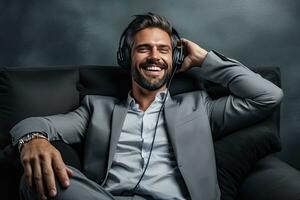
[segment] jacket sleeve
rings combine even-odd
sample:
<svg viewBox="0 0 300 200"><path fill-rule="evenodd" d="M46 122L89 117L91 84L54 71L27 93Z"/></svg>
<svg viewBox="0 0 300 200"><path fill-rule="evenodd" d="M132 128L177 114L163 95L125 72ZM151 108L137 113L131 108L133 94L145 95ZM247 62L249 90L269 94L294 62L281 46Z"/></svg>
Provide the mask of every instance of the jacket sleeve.
<svg viewBox="0 0 300 200"><path fill-rule="evenodd" d="M88 124L90 116L90 112L88 96L84 96L86 97L83 99L80 107L73 111L65 114L61 114L48 116L38 117L30 117L23 120L16 124L10 131L12 138L12 144L15 145L17 144L19 139L25 135L29 133L36 132L41 132L47 134L49 140L63 140L64 142L69 144L81 142L85 134Z"/></svg>
<svg viewBox="0 0 300 200"><path fill-rule="evenodd" d="M242 64L235 60L226 57L214 51L210 51L202 64L200 69L202 78L221 85L227 88L232 93L229 96L220 98L216 100L212 100L207 96L205 100L206 107L210 120L211 127L215 137L218 137L222 134L224 134L252 124L264 118L272 112L280 103L283 96L283 93L281 89L269 81L263 78L258 74L250 70Z"/></svg>

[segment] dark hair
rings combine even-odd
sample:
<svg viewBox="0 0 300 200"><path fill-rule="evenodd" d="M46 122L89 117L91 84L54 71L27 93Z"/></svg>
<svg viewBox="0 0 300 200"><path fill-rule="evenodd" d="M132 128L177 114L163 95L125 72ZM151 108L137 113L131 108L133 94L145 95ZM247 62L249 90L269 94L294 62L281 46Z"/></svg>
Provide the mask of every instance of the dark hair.
<svg viewBox="0 0 300 200"><path fill-rule="evenodd" d="M139 15L134 15L135 19L131 22L130 23L125 30L125 45L131 50L132 45L134 36L139 31L146 28L150 28L154 27L159 28L163 30L168 33L172 41L172 47L174 48L176 45L176 38L173 37L173 29L170 23L165 17L149 12L147 14Z"/></svg>

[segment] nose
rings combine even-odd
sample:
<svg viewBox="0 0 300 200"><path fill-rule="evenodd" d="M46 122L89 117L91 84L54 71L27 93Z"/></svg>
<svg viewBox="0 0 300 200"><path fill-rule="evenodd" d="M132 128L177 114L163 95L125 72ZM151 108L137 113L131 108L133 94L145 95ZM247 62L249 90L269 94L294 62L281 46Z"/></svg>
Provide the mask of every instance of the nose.
<svg viewBox="0 0 300 200"><path fill-rule="evenodd" d="M153 62L158 62L160 60L160 56L159 51L155 48L153 48L150 53L148 59L149 60L151 60Z"/></svg>

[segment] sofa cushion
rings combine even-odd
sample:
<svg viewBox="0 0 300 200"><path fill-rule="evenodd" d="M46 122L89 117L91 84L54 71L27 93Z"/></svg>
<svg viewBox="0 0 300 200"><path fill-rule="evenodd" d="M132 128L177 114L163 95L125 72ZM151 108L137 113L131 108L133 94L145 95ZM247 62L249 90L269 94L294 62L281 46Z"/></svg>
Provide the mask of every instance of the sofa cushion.
<svg viewBox="0 0 300 200"><path fill-rule="evenodd" d="M80 82L78 86L80 93L81 100L85 95L90 94L97 95L112 96L121 99L126 98L127 94L131 87L131 79L130 70L118 67L114 67L92 66L83 67L79 70Z"/></svg>
<svg viewBox="0 0 300 200"><path fill-rule="evenodd" d="M89 66L83 67L79 69L80 75L80 82L78 86L80 93L81 100L85 95L90 94L97 94L101 95L112 96L121 99L126 98L131 87L131 77L130 70L118 67ZM195 68L185 73L176 74L174 78L170 87L170 93L173 95L198 90L202 90L204 87L203 81L199 75L198 69Z"/></svg>
<svg viewBox="0 0 300 200"><path fill-rule="evenodd" d="M263 121L251 126L247 128L242 129L222 138L214 143L215 149L217 167L218 179L222 197L222 200L231 200L236 199L238 192L239 187L245 178L257 161L269 154L274 152L280 151L281 147L278 134L277 133L277 128L272 119L272 117L270 117Z"/></svg>
<svg viewBox="0 0 300 200"><path fill-rule="evenodd" d="M266 199L275 200L281 200L285 199L292 200L300 200L300 171L292 167L286 163L280 160L273 155L271 155L259 161L253 168L247 178L243 183L240 188L238 199L241 200L268 200Z"/></svg>
<svg viewBox="0 0 300 200"><path fill-rule="evenodd" d="M79 94L76 89L76 82L78 82L78 72L76 68L64 67L59 67L20 67L5 69L7 68L2 68L0 72L0 147L2 148L11 143L9 131L15 123L29 116L35 116L48 115L66 112L75 109L79 104Z"/></svg>

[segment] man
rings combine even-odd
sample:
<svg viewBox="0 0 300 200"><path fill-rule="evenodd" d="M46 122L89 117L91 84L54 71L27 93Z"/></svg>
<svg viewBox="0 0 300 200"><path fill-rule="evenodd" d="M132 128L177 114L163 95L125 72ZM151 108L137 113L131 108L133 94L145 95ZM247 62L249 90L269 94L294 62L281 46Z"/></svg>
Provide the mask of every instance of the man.
<svg viewBox="0 0 300 200"><path fill-rule="evenodd" d="M53 197L60 199L179 199L212 200L220 199L219 189L217 181L212 136L212 131L222 135L255 122L265 117L280 103L282 96L282 91L276 86L254 73L237 61L225 57L213 51L208 52L196 44L186 39L176 40L172 27L165 18L155 14L149 13L144 15L137 15L125 31L124 45L118 50L127 52L129 57L127 63L131 66L132 80L132 88L126 100L120 101L111 97L89 95L84 98L80 107L71 113L44 117L32 117L19 122L11 131L14 146L19 143L21 161L24 168L24 176L21 182L21 197L27 199ZM168 91L167 84L171 76L173 68L173 54L177 44L183 46L186 55L179 71L184 72L194 67L198 67L203 78L223 85L231 91L232 95L212 101L205 91L191 92L171 97ZM61 140L67 143L85 142L83 173L71 167L64 164L59 153L48 141Z"/></svg>

